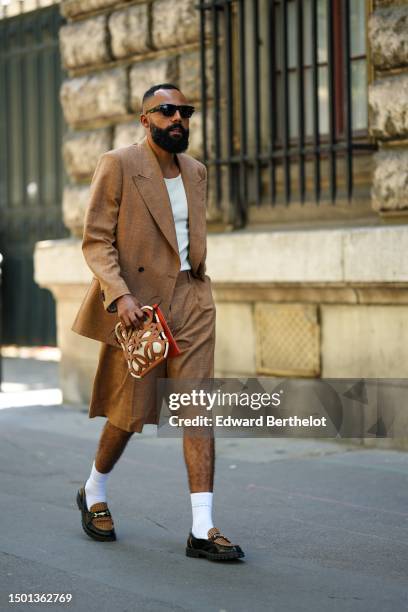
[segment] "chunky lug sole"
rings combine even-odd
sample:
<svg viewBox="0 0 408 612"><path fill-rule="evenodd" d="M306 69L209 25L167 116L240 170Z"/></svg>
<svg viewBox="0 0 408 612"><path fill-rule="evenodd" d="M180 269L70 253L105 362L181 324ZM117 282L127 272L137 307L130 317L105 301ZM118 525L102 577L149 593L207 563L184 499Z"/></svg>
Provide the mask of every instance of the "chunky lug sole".
<svg viewBox="0 0 408 612"><path fill-rule="evenodd" d="M234 551L228 552L224 552L214 553L202 550L186 547L186 556L190 557L197 558L203 557L213 561L224 560L232 560L241 558L245 556L243 552Z"/></svg>
<svg viewBox="0 0 408 612"><path fill-rule="evenodd" d="M116 535L114 529L106 535L100 534L95 532L88 527L86 520L86 515L89 513L85 507L85 501L81 494L79 490L76 499L78 507L81 512L82 522L82 526L85 533L94 540L106 542L112 541L116 541Z"/></svg>

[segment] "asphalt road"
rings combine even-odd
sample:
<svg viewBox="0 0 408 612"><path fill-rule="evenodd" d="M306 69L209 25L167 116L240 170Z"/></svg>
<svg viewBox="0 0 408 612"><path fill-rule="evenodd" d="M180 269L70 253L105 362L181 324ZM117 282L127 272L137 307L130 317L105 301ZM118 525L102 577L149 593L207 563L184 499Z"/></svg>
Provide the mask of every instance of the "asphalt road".
<svg viewBox="0 0 408 612"><path fill-rule="evenodd" d="M408 453L367 449L327 441L276 439L217 439L214 523L247 552L244 560L231 563L216 563L185 557L185 544L191 524L191 510L180 440L157 438L154 427L133 437L109 481L109 502L119 539L113 543L100 543L89 539L82 531L75 500L76 492L89 473L103 419L89 420L86 414L61 406L25 406L0 409L0 610L138 611L147 612L176 611L253 612L271 610L280 612L351 611L399 612L408 608ZM71 603L11 604L9 599L11 593L72 593Z"/></svg>

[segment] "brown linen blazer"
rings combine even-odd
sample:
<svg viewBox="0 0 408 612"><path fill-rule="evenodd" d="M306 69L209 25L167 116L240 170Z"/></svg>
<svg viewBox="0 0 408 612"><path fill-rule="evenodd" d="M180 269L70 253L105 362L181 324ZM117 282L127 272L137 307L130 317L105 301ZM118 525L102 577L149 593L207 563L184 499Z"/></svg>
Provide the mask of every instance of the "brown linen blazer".
<svg viewBox="0 0 408 612"><path fill-rule="evenodd" d="M82 247L85 259L94 276L74 321L72 330L78 334L118 347L113 329L118 321L115 300L125 294L130 293L144 304L159 303L165 315L167 315L180 267L180 260L175 225L168 193L158 161L145 136L142 142L105 152L99 159L91 184L90 197L85 217ZM189 225L189 259L193 275L204 282L209 278L206 274L206 209L207 171L205 165L186 154L176 154L187 196Z"/></svg>

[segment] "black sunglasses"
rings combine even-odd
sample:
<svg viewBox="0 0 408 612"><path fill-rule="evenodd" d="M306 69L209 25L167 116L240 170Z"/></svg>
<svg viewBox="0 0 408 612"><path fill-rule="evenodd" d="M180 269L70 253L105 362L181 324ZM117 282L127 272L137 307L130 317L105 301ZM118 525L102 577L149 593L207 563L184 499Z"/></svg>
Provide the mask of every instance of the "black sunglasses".
<svg viewBox="0 0 408 612"><path fill-rule="evenodd" d="M165 104L161 104L146 111L146 113L160 112L166 117L173 117L178 109L180 113L180 116L184 119L191 117L195 110L194 106L183 105Z"/></svg>

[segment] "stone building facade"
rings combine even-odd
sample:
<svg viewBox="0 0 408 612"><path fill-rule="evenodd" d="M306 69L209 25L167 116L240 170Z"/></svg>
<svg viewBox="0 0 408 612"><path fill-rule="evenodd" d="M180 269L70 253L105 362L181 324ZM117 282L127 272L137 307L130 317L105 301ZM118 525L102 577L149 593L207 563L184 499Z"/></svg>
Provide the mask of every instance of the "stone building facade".
<svg viewBox="0 0 408 612"><path fill-rule="evenodd" d="M71 239L38 244L36 255L36 278L38 283L52 291L57 303L58 343L62 351L61 376L65 402L82 403L88 400L99 347L96 343L80 337L73 333L70 328L91 276L82 256L81 243L84 216L89 194L89 184L99 156L107 150L136 142L144 136L144 129L138 120L143 92L156 82L172 82L178 85L189 99L198 109L190 121L190 137L189 154L201 158L199 24L199 14L192 0L179 0L170 6L168 0L119 2L115 0L66 0L61 3L61 11L68 23L60 29L60 47L63 66L68 75L60 90L60 100L69 129L63 145L63 157L69 182L65 188L62 205L65 223L72 235Z"/></svg>
<svg viewBox="0 0 408 612"><path fill-rule="evenodd" d="M213 282L217 308L216 373L225 376L292 376L342 378L375 377L408 378L408 268L404 251L408 246L408 81L408 1L377 0L367 3L369 52L367 59L371 79L368 88L369 131L379 150L370 157L371 215L367 223L324 222L292 224L259 223L237 231L225 231L212 213L213 192L209 194L208 272ZM63 0L60 7L68 22L60 31L61 58L68 74L59 94L69 130L62 150L70 184L65 187L63 203L64 219L72 234L72 239L36 245L36 282L52 291L57 301L59 344L62 350L62 380L65 402L82 403L88 399L99 346L70 332L70 327L91 276L83 260L80 244L90 179L99 156L107 150L138 141L145 134L138 122L142 94L153 82L170 81L178 84L191 102L200 110L199 16L195 0L141 0L120 2L116 0ZM201 110L190 120L191 144L188 152L199 159L201 155ZM207 80L212 81L212 66L207 62ZM240 337L239 352L233 338Z"/></svg>

